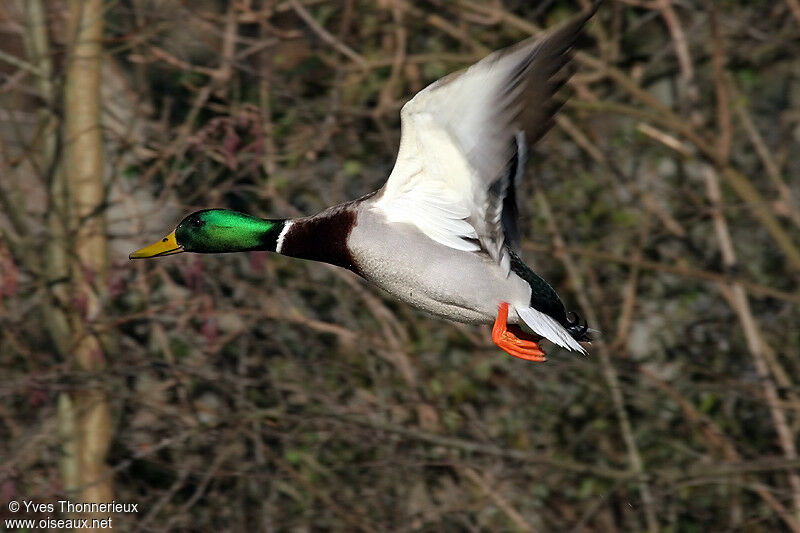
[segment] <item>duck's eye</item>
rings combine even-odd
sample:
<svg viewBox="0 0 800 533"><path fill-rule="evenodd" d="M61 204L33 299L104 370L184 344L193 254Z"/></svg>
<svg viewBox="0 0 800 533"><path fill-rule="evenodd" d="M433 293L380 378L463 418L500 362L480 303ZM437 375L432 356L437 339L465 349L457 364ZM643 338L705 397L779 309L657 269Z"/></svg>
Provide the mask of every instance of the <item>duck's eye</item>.
<svg viewBox="0 0 800 533"><path fill-rule="evenodd" d="M204 225L204 221L202 219L196 218L191 221L191 225L198 228Z"/></svg>

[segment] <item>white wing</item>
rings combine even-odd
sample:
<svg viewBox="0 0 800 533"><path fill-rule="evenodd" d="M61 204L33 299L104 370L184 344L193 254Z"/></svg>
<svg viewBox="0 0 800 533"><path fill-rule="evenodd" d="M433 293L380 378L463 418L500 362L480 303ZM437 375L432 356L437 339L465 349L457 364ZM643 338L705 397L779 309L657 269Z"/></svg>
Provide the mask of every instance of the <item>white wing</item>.
<svg viewBox="0 0 800 533"><path fill-rule="evenodd" d="M593 10L576 17L556 31L538 40L527 40L510 48L493 53L469 68L442 78L420 92L404 106L401 112L401 142L395 167L376 201L376 207L382 210L390 221L414 224L433 240L457 250L474 251L482 249L509 271L509 258L504 249L505 238L502 225L503 203L510 180L509 164L517 149L516 136L522 130L530 143L535 141L551 127L553 114L558 107L551 99L563 82L552 79L569 58L569 52L584 23L593 14Z"/></svg>

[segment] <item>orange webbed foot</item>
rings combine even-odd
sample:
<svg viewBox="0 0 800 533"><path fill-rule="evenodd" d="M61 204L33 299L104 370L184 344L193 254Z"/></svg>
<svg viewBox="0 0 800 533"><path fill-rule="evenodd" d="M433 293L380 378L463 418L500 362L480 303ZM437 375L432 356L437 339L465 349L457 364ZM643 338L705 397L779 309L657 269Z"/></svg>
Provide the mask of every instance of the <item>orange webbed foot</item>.
<svg viewBox="0 0 800 533"><path fill-rule="evenodd" d="M507 324L508 312L508 303L504 302L499 305L498 315L492 330L492 339L495 344L507 353L518 358L529 361L541 362L546 361L545 353L540 348L534 337L524 332L517 326Z"/></svg>

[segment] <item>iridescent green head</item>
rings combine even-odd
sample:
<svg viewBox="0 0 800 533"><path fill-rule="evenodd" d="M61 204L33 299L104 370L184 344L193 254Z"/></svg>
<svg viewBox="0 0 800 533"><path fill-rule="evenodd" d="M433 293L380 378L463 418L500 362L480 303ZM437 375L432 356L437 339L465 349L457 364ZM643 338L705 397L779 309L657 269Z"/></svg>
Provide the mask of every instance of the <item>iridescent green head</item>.
<svg viewBox="0 0 800 533"><path fill-rule="evenodd" d="M183 219L174 231L160 241L131 254L130 259L156 257L184 252L207 253L220 253L259 250L275 251L278 238L284 226L285 220L266 220L242 213L221 209L209 209L195 212Z"/></svg>

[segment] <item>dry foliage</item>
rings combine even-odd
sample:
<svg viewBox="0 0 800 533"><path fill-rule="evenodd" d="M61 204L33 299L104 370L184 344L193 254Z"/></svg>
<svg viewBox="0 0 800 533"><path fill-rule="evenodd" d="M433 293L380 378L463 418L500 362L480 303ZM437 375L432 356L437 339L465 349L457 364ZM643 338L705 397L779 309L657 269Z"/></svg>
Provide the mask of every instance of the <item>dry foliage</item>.
<svg viewBox="0 0 800 533"><path fill-rule="evenodd" d="M0 4L0 428L0 518L7 518L6 500L54 501L82 490L70 459L81 423L111 433L107 455L100 440L91 472L108 472L116 501L139 503L138 514L117 516L114 528L126 531L214 530L467 531L800 531L800 387L800 236L800 4L796 1L607 0L588 29L556 128L535 147L522 195L525 256L602 335L587 358L552 350L546 365L512 359L491 345L487 329L447 323L416 312L335 267L258 253L217 256L185 255L131 263L126 253L161 236L192 209L219 205L269 217L304 215L377 189L391 168L399 137L398 109L428 82L568 17L589 0L380 0L105 1L101 94L70 92L70 69L81 46L68 15L98 2L22 0ZM81 146L81 97L102 108L102 196L69 182L71 173L93 148ZM110 413L110 420L94 420L91 412Z"/></svg>

